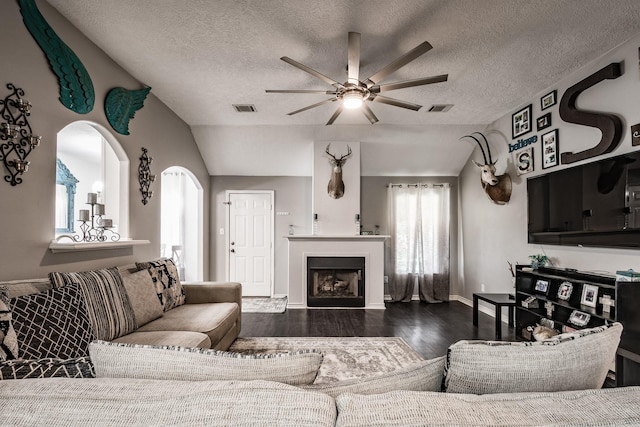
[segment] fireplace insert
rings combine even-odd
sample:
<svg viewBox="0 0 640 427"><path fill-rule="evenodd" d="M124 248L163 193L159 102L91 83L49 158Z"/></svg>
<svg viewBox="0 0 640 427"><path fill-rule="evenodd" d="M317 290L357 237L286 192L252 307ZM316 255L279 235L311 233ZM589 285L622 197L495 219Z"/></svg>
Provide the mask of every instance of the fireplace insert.
<svg viewBox="0 0 640 427"><path fill-rule="evenodd" d="M312 307L365 307L365 257L307 257L307 306Z"/></svg>

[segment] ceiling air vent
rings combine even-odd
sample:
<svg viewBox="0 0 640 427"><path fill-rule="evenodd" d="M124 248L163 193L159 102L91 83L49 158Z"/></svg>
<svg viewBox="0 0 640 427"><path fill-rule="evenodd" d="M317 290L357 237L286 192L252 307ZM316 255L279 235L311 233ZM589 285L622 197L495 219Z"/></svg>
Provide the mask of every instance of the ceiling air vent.
<svg viewBox="0 0 640 427"><path fill-rule="evenodd" d="M453 106L453 104L436 104L438 105L433 105L429 108L428 112L446 112L450 110Z"/></svg>
<svg viewBox="0 0 640 427"><path fill-rule="evenodd" d="M251 104L232 104L233 108L238 112L255 112L257 111L255 106Z"/></svg>

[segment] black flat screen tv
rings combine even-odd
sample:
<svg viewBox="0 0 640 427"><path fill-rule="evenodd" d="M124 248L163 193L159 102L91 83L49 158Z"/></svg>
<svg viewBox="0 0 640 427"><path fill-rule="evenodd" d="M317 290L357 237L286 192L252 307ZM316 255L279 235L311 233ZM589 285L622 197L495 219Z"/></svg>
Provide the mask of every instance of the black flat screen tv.
<svg viewBox="0 0 640 427"><path fill-rule="evenodd" d="M528 179L527 184L528 212L528 243L599 247L640 248L640 150L622 155L564 169Z"/></svg>

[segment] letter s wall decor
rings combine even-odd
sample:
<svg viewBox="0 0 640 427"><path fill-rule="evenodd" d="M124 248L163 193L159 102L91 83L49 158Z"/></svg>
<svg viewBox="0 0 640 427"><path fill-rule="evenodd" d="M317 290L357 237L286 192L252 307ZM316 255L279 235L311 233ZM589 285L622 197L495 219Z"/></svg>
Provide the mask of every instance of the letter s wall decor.
<svg viewBox="0 0 640 427"><path fill-rule="evenodd" d="M614 114L599 112L587 112L576 108L576 102L579 95L584 91L606 79L616 79L622 75L622 63L612 63L605 67L566 90L560 102L559 111L560 116L565 122L598 128L603 133L600 142L592 148L575 153L565 152L561 154L561 164L567 164L593 157L613 151L621 141L622 133L622 120Z"/></svg>

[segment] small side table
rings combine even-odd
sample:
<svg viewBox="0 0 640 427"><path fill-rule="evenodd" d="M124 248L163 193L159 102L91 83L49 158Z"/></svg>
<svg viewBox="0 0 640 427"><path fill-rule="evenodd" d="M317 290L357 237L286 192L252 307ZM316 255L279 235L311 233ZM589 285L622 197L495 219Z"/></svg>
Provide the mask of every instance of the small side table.
<svg viewBox="0 0 640 427"><path fill-rule="evenodd" d="M495 307L495 336L496 340L501 340L501 319L502 307L508 307L508 321L509 326L514 326L514 314L516 301L513 295L505 293L473 293L473 325L478 326L478 299L494 305Z"/></svg>

